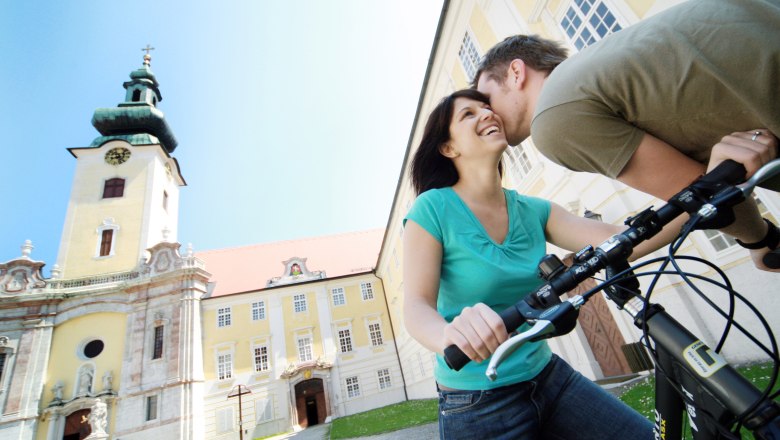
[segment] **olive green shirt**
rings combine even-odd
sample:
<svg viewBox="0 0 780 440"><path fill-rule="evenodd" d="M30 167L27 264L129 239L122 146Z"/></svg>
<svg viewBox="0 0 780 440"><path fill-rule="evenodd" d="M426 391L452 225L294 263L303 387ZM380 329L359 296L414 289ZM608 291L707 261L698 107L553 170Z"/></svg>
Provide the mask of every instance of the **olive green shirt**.
<svg viewBox="0 0 780 440"><path fill-rule="evenodd" d="M572 170L599 173L615 179L637 148L644 134L648 133L666 142L696 161L706 164L713 145L732 132L766 128L780 136L780 0L688 0L607 37L561 63L547 79L538 100L530 134L538 149L551 160ZM774 179L768 187L780 191L780 179Z"/></svg>

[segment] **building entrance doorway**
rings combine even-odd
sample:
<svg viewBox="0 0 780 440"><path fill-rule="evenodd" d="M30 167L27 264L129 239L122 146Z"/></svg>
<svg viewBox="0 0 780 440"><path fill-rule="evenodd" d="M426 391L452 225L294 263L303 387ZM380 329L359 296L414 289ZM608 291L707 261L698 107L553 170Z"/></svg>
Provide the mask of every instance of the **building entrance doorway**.
<svg viewBox="0 0 780 440"><path fill-rule="evenodd" d="M66 417L63 438L63 440L84 440L91 432L91 427L88 421L88 417L91 411L90 409L81 409L83 410L75 411Z"/></svg>
<svg viewBox="0 0 780 440"><path fill-rule="evenodd" d="M295 385L295 390L296 408L298 425L302 428L304 428L325 422L327 415L326 402L324 388L322 379L314 378L299 383Z"/></svg>

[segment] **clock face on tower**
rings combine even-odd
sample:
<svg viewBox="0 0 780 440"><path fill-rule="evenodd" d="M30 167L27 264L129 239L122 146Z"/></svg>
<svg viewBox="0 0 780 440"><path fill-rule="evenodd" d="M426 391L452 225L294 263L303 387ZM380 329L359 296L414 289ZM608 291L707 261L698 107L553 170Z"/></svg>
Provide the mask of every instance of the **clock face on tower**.
<svg viewBox="0 0 780 440"><path fill-rule="evenodd" d="M119 148L114 148L108 151L105 156L105 161L109 164L113 165L117 165L121 164L125 162L130 158L131 152L127 148L121 147L117 147Z"/></svg>

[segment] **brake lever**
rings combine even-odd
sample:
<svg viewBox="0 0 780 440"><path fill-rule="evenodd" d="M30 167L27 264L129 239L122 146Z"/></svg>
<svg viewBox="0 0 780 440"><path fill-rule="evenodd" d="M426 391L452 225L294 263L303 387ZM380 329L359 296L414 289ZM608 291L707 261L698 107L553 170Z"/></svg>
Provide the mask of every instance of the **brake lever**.
<svg viewBox="0 0 780 440"><path fill-rule="evenodd" d="M577 295L542 312L537 319L527 321L533 327L512 337L503 342L492 355L485 374L492 382L498 377L497 368L507 357L527 342L533 342L568 333L575 328L579 309L585 300L582 296Z"/></svg>

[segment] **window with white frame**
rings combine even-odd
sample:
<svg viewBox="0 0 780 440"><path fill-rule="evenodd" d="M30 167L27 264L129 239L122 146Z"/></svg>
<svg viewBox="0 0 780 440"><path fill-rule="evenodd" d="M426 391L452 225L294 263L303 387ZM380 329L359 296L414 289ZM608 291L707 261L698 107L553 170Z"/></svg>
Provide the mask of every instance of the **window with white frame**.
<svg viewBox="0 0 780 440"><path fill-rule="evenodd" d="M352 351L352 347L351 334L350 329L343 329L338 331L339 343L341 352L344 353Z"/></svg>
<svg viewBox="0 0 780 440"><path fill-rule="evenodd" d="M706 229L702 231L710 243L717 252L720 252L738 246L734 238L717 230L710 230ZM768 209L758 196L754 194L754 198L756 202L759 212L763 218L765 217L774 222L777 221Z"/></svg>
<svg viewBox="0 0 780 440"><path fill-rule="evenodd" d="M702 231L707 238L710 243L717 252L723 251L737 245L736 241L732 237L721 232L717 230L712 230L706 229Z"/></svg>
<svg viewBox="0 0 780 440"><path fill-rule="evenodd" d="M263 398L255 400L256 420L257 424L273 420L273 400L272 396L268 396L268 398Z"/></svg>
<svg viewBox="0 0 780 440"><path fill-rule="evenodd" d="M567 36L575 47L580 50L600 40L607 35L618 31L622 29L616 17L610 10L604 0L573 0L571 4L561 20L560 24Z"/></svg>
<svg viewBox="0 0 780 440"><path fill-rule="evenodd" d="M229 432L231 432L235 430L234 424L233 409L232 407L227 407L216 411L216 426L218 434Z"/></svg>
<svg viewBox="0 0 780 440"><path fill-rule="evenodd" d="M265 319L265 305L264 301L258 301L252 303L251 308L252 321L262 320Z"/></svg>
<svg viewBox="0 0 780 440"><path fill-rule="evenodd" d="M8 353L4 351L0 351L0 390L4 389L2 385L4 381L4 374L6 362L8 358Z"/></svg>
<svg viewBox="0 0 780 440"><path fill-rule="evenodd" d="M505 155L508 160L508 170L516 181L516 183L520 183L521 180L530 173L533 168L533 165L524 146L516 146L518 147L505 149Z"/></svg>
<svg viewBox="0 0 780 440"><path fill-rule="evenodd" d="M471 33L467 31L464 36L458 55L462 66L466 74L468 82L471 82L475 75L478 68L481 57Z"/></svg>
<svg viewBox="0 0 780 440"><path fill-rule="evenodd" d="M260 346L255 346L253 350L254 363L255 367L255 372L263 372L269 370L269 364L268 347L264 345Z"/></svg>
<svg viewBox="0 0 780 440"><path fill-rule="evenodd" d="M378 378L379 388L382 389L387 389L391 387L391 379L389 369L384 369L378 370L377 374Z"/></svg>
<svg viewBox="0 0 780 440"><path fill-rule="evenodd" d="M115 223L113 218L106 218L96 230L98 238L95 255L98 257L109 257L115 255L115 248L117 235L120 226Z"/></svg>
<svg viewBox="0 0 780 440"><path fill-rule="evenodd" d="M364 300L370 300L374 299L373 287L371 282L365 282L360 284L363 301Z"/></svg>
<svg viewBox="0 0 780 440"><path fill-rule="evenodd" d="M223 380L232 378L232 369L233 365L232 360L232 354L228 353L218 354L217 359L218 379Z"/></svg>
<svg viewBox="0 0 780 440"><path fill-rule="evenodd" d="M332 291L333 305L336 306L346 305L345 292L343 287L342 287L332 288Z"/></svg>
<svg viewBox="0 0 780 440"><path fill-rule="evenodd" d="M152 359L158 359L162 358L163 354L164 328L162 324L154 327L153 344L153 350Z"/></svg>
<svg viewBox="0 0 780 440"><path fill-rule="evenodd" d="M380 323L376 322L368 325L371 342L372 346L378 346L383 345L383 341Z"/></svg>
<svg viewBox="0 0 780 440"><path fill-rule="evenodd" d="M301 312L305 312L307 309L306 295L304 294L296 294L293 299L294 305L294 310L296 313Z"/></svg>
<svg viewBox="0 0 780 440"><path fill-rule="evenodd" d="M352 398L360 396L360 389L357 376L352 376L354 377L349 377L345 379L346 384L348 397Z"/></svg>
<svg viewBox="0 0 780 440"><path fill-rule="evenodd" d="M156 420L158 417L158 395L146 396L145 420L146 421Z"/></svg>
<svg viewBox="0 0 780 440"><path fill-rule="evenodd" d="M221 307L223 308L218 308L217 313L217 323L218 327L226 327L231 325L231 307Z"/></svg>
<svg viewBox="0 0 780 440"><path fill-rule="evenodd" d="M306 362L312 360L312 343L310 337L301 337L297 339L298 348L299 362Z"/></svg>

